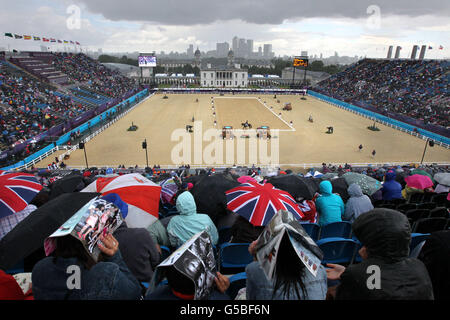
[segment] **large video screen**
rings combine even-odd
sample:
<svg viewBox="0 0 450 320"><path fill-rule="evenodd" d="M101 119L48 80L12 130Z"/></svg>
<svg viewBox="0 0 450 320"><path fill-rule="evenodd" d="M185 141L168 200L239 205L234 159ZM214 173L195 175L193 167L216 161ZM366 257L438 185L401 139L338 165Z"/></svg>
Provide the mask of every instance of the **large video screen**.
<svg viewBox="0 0 450 320"><path fill-rule="evenodd" d="M156 56L140 56L139 55L138 60L139 67L156 67Z"/></svg>
<svg viewBox="0 0 450 320"><path fill-rule="evenodd" d="M293 66L296 67L308 67L308 60L307 58L299 57L294 57Z"/></svg>

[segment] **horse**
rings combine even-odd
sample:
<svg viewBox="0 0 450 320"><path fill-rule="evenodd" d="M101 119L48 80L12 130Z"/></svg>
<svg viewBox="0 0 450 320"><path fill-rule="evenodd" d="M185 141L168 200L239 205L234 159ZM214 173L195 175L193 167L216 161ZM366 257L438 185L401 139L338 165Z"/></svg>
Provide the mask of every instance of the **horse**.
<svg viewBox="0 0 450 320"><path fill-rule="evenodd" d="M241 123L241 124L244 130L245 129L251 129L252 127L252 125L250 123L246 122L245 123Z"/></svg>

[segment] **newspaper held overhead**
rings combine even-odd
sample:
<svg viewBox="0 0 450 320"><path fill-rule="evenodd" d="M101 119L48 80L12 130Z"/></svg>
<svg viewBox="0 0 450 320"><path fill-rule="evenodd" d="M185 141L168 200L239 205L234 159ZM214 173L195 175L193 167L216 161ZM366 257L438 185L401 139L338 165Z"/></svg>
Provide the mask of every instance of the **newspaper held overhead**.
<svg viewBox="0 0 450 320"><path fill-rule="evenodd" d="M256 257L269 280L272 280L274 272L279 247L284 235L287 235L297 255L309 272L316 276L323 257L323 253L314 241L310 237L303 228L298 220L294 218L290 212L283 210L279 210L273 217L257 240L256 251L257 249Z"/></svg>
<svg viewBox="0 0 450 320"><path fill-rule="evenodd" d="M171 266L191 280L195 285L195 300L202 300L207 298L213 289L214 279L216 276L216 261L214 255L213 247L209 235L205 230L198 233L180 247L167 258L157 266L154 275L152 279L151 288L155 288L165 277L164 269Z"/></svg>
<svg viewBox="0 0 450 320"><path fill-rule="evenodd" d="M103 234L113 233L121 224L123 220L120 210L116 205L103 199L96 197L90 201L84 206L51 235L45 241L45 247L47 256L54 248L54 238L70 235L81 241L85 249L95 262L98 262L99 256L101 252L98 246L100 235Z"/></svg>

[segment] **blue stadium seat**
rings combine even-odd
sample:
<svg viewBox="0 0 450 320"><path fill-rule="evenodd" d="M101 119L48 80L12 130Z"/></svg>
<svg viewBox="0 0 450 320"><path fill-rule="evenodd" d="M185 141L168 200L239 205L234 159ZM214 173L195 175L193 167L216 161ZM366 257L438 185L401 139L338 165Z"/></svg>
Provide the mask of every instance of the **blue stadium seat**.
<svg viewBox="0 0 450 320"><path fill-rule="evenodd" d="M233 300L234 300L237 294L240 289L246 287L246 281L247 277L245 272L241 272L234 275L229 278L230 284L229 288L227 289L226 294Z"/></svg>
<svg viewBox="0 0 450 320"><path fill-rule="evenodd" d="M447 225L448 221L446 218L442 218L439 217L435 218L426 218L420 219L415 222L413 226L412 231L416 233L430 233L436 231L445 230Z"/></svg>
<svg viewBox="0 0 450 320"><path fill-rule="evenodd" d="M220 245L219 254L219 271L222 273L228 273L233 274L245 271L246 266L253 261L253 256L248 252L248 248L251 243L225 243Z"/></svg>
<svg viewBox="0 0 450 320"><path fill-rule="evenodd" d="M411 239L410 246L410 250L413 250L418 244L427 239L431 235L428 233L411 233Z"/></svg>
<svg viewBox="0 0 450 320"><path fill-rule="evenodd" d="M313 240L316 241L319 239L320 227L317 223L301 223L301 224L304 229Z"/></svg>
<svg viewBox="0 0 450 320"><path fill-rule="evenodd" d="M352 229L351 228L351 223L346 221L343 221L339 222L335 222L325 225L320 228L320 232L319 239L321 239L333 237L350 238L351 236Z"/></svg>
<svg viewBox="0 0 450 320"><path fill-rule="evenodd" d="M341 238L337 237L332 237L318 240L317 244L322 251L324 255L322 262L322 264L332 263L337 264L342 264L347 265L352 263L354 259L356 251L358 247L358 243L352 239Z"/></svg>
<svg viewBox="0 0 450 320"><path fill-rule="evenodd" d="M171 249L166 246L162 246L162 244L160 247L162 252L161 255L161 262L165 260L165 259L171 255L172 251Z"/></svg>

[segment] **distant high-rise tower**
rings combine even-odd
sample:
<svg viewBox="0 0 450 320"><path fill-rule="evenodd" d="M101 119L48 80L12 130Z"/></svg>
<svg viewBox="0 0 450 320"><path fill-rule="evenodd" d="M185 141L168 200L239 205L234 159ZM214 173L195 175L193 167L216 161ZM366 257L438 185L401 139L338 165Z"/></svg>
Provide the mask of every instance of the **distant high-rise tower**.
<svg viewBox="0 0 450 320"><path fill-rule="evenodd" d="M232 43L232 50L235 52L237 52L239 45L239 39L236 35L234 38L233 36Z"/></svg>
<svg viewBox="0 0 450 320"><path fill-rule="evenodd" d="M306 57L308 56L308 51L301 51L301 56Z"/></svg>
<svg viewBox="0 0 450 320"><path fill-rule="evenodd" d="M422 45L419 56L419 60L423 60L425 56L426 49L426 45Z"/></svg>
<svg viewBox="0 0 450 320"><path fill-rule="evenodd" d="M400 52L402 48L401 46L397 46L396 48L395 55L395 59L399 59L400 56Z"/></svg>
<svg viewBox="0 0 450 320"><path fill-rule="evenodd" d="M253 40L249 39L247 41L247 54L250 59L253 55L253 49L254 45Z"/></svg>
<svg viewBox="0 0 450 320"><path fill-rule="evenodd" d="M234 52L231 50L230 49L227 56L228 60L228 67L234 67Z"/></svg>
<svg viewBox="0 0 450 320"><path fill-rule="evenodd" d="M193 44L190 44L187 50L187 56L189 57L193 57L194 55L194 48Z"/></svg>
<svg viewBox="0 0 450 320"><path fill-rule="evenodd" d="M222 43L217 43L216 46L216 53L217 57L226 57L230 49L229 44L226 42Z"/></svg>
<svg viewBox="0 0 450 320"><path fill-rule="evenodd" d="M200 67L201 61L201 53L198 47L197 48L197 49L194 54L195 58L195 65L196 67Z"/></svg>
<svg viewBox="0 0 450 320"><path fill-rule="evenodd" d="M416 57L419 47L418 45L414 45L412 50L411 57L412 60L416 59Z"/></svg>
<svg viewBox="0 0 450 320"><path fill-rule="evenodd" d="M247 53L247 44L246 40L241 38L240 40L239 38L238 52L236 54L237 57L245 57Z"/></svg>
<svg viewBox="0 0 450 320"><path fill-rule="evenodd" d="M258 48L258 56L260 59L263 55L262 51L262 47L260 45Z"/></svg>
<svg viewBox="0 0 450 320"><path fill-rule="evenodd" d="M272 45L270 44L264 44L263 54L264 58L271 58L272 52Z"/></svg>
<svg viewBox="0 0 450 320"><path fill-rule="evenodd" d="M393 45L389 46L388 50L387 59L391 59L392 57L393 50L393 46L391 46Z"/></svg>

